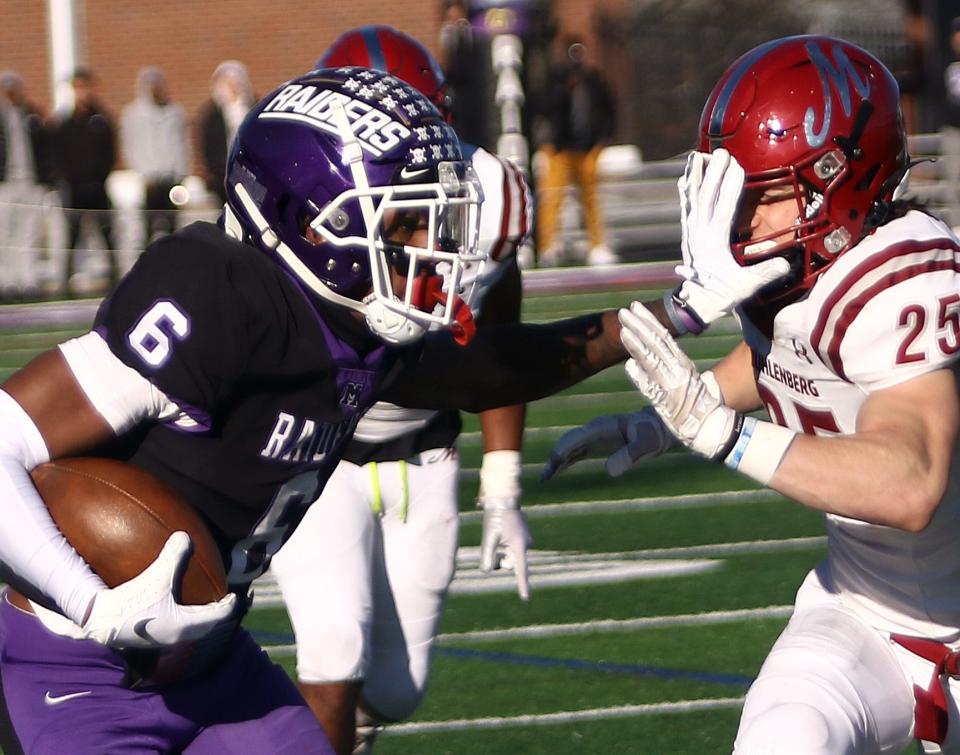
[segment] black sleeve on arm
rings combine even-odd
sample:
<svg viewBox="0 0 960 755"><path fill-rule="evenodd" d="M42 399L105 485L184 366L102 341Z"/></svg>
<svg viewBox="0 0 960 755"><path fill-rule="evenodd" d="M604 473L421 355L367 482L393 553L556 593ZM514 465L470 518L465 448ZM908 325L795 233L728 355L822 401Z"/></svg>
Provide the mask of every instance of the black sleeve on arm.
<svg viewBox="0 0 960 755"><path fill-rule="evenodd" d="M496 282L489 290L483 300L483 306L477 325L482 328L505 323L516 323L520 321L522 304L522 277L515 256L508 261Z"/></svg>
<svg viewBox="0 0 960 755"><path fill-rule="evenodd" d="M418 359L407 365L394 382L384 390L381 398L403 406L416 408L459 409L476 412L496 407L527 402L553 394L625 359L626 354L620 342L616 311L603 312L542 325L523 324L495 325L481 330L468 347L458 347L447 333L429 334L422 345Z"/></svg>

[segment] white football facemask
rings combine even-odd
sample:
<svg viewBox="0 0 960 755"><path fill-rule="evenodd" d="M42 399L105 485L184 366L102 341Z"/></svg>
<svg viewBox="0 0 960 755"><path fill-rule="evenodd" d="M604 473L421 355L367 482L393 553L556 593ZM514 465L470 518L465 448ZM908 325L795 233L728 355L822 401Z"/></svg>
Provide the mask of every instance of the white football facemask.
<svg viewBox="0 0 960 755"><path fill-rule="evenodd" d="M436 181L371 186L364 166L362 146L353 131L341 102L333 111L333 119L343 143L342 157L350 170L354 186L320 208L309 208L306 226L318 242L340 247L359 247L367 250L372 286L372 291L359 301L334 291L300 259L294 251L277 236L242 183L234 184L236 195L260 235L259 242L276 254L307 287L323 299L363 314L371 331L390 344L405 344L419 340L430 326L452 330L459 341L466 344L476 329L468 306L460 299L460 281L465 264L483 265L485 257L479 250L480 208L484 194L471 165L456 160L436 164ZM384 239L384 224L395 213L423 211L427 219L427 246L401 245L407 270L401 271L407 282L402 295L394 290L391 265L396 266L397 247ZM361 209L366 236L338 234L349 226L350 214L344 206L355 201ZM444 276L428 274L440 264L444 270ZM419 169L408 166L403 171L415 176Z"/></svg>
<svg viewBox="0 0 960 755"><path fill-rule="evenodd" d="M483 196L480 184L470 165L460 162L441 162L438 167L438 180L434 182L357 188L344 192L326 206L309 222L309 226L322 241L339 247L366 246L371 273L372 291L360 302L340 296L336 302L363 313L371 330L386 341L399 344L415 341L430 327L457 330L468 295L459 285L466 266L483 268L487 257L479 251L480 208ZM387 235L388 227L397 215L425 217L426 246L391 242ZM338 218L346 216L345 205L357 201L365 217L366 237L337 235ZM391 268L397 270L408 281L403 292L394 290ZM432 275L424 275L425 271L442 272L442 283Z"/></svg>

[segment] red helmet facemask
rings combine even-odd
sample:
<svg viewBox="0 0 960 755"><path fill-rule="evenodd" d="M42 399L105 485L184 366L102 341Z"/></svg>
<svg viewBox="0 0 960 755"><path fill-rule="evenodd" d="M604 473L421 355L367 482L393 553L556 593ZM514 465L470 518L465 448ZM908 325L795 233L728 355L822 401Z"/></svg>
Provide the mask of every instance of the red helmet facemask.
<svg viewBox="0 0 960 755"><path fill-rule="evenodd" d="M897 83L886 67L869 53L845 41L821 36L800 36L776 40L760 46L742 56L723 75L708 98L700 120L700 151L710 152L723 146L736 158L746 173L744 191L791 187L798 204L797 223L762 236L733 240L731 247L738 264L747 265L778 255L790 259L797 273L786 291L804 291L843 253L884 222L894 191L909 167ZM790 238L771 243L786 233Z"/></svg>

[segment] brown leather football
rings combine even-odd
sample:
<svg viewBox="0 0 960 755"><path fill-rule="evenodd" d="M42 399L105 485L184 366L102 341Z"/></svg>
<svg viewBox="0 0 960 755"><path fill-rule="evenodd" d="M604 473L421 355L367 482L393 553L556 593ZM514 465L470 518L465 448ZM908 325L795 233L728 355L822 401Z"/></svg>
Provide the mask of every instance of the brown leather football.
<svg viewBox="0 0 960 755"><path fill-rule="evenodd" d="M187 532L193 544L193 551L183 576L181 590L177 598L182 604L197 605L221 599L227 592L226 574L216 543L199 514L171 487L150 473L130 464L110 459L85 457L60 459L37 466L31 474L35 485L61 531L76 550L109 587L115 587L142 572L157 556L170 534L179 530Z"/></svg>

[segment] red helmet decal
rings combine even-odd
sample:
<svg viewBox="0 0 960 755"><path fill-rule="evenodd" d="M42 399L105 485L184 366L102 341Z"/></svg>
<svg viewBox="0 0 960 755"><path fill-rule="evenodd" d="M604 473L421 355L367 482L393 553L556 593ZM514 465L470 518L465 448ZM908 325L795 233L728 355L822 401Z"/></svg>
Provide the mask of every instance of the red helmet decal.
<svg viewBox="0 0 960 755"><path fill-rule="evenodd" d="M731 65L709 95L700 120L700 149L708 153L723 146L736 158L746 173L745 189L792 185L800 203L800 216L789 241L757 249L758 239L733 244L734 254L742 265L777 255L796 255L798 247L802 252L795 288L807 288L838 256L870 233L908 165L898 86L890 71L872 54L844 40L812 35L774 40L749 51Z"/></svg>

